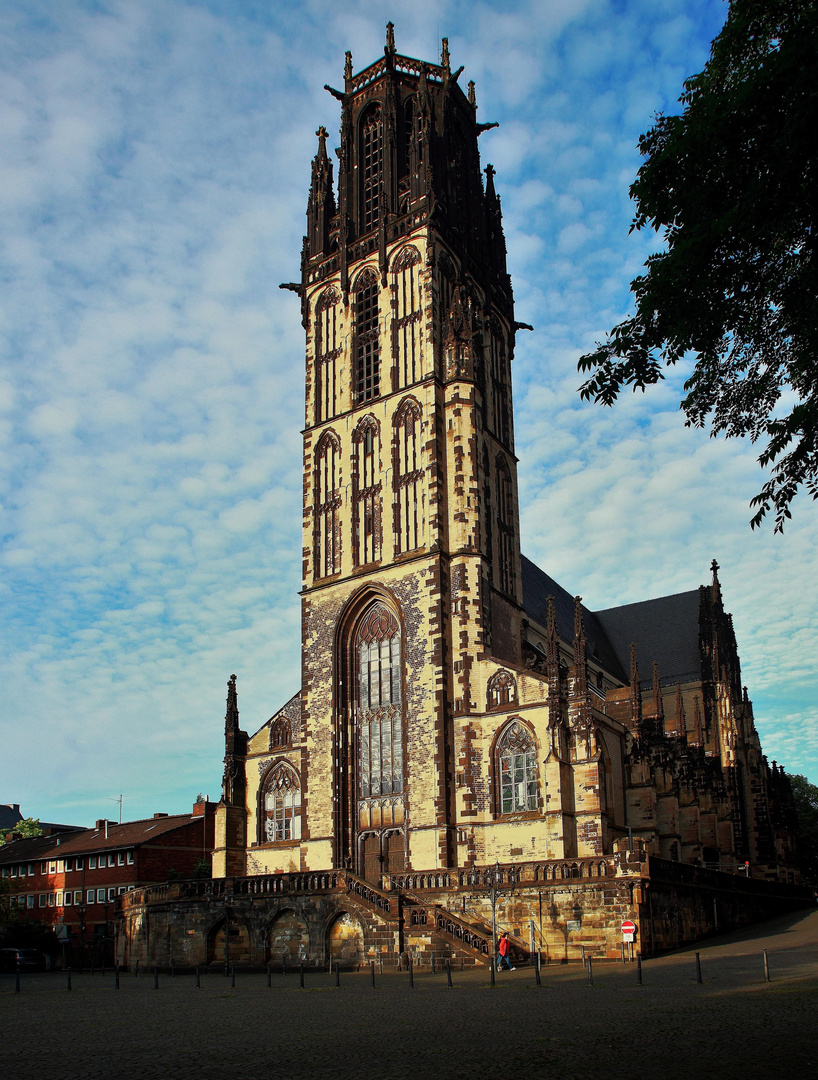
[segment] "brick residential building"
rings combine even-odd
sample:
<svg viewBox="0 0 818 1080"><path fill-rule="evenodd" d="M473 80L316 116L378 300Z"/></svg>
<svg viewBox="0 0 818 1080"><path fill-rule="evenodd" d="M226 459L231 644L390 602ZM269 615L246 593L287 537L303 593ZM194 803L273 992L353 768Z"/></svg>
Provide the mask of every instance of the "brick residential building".
<svg viewBox="0 0 818 1080"><path fill-rule="evenodd" d="M52 832L39 837L13 840L0 847L0 875L8 879L12 908L27 917L50 925L64 945L74 952L79 949L97 956L112 956L114 917L117 897L136 886L166 881L176 877L191 877L198 868L206 866L205 876L209 876L215 806L205 800L195 803L190 814L171 815L158 813L152 818L122 823L100 819L93 828L69 832Z"/></svg>

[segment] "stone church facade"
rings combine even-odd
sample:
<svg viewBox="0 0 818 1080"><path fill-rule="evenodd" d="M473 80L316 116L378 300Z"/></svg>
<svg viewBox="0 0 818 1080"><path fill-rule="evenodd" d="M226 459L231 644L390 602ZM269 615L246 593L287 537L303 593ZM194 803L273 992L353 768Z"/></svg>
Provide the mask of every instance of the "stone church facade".
<svg viewBox="0 0 818 1080"><path fill-rule="evenodd" d="M591 611L521 554L511 377L517 323L493 168L481 169L477 138L493 124L478 122L474 83L464 93L444 42L439 64L399 56L390 24L383 57L356 75L347 53L343 91L327 87L342 105L337 192L323 128L313 160L300 282L286 286L299 295L306 336L306 407L303 450L302 681L300 691L251 736L240 728L235 676L228 683L223 794L217 813L212 882L136 893L123 904L123 942L137 955L151 956L143 921L174 905L201 944L198 963L221 958L233 935L235 956L260 964L285 955L319 963L353 957L439 954L485 961L491 951L487 904L492 893L519 952L556 950L566 957L578 942L618 955L620 919L633 918L646 953L707 931L713 910L727 922L760 913L792 887L792 805L786 779L763 755L741 673L732 620L724 609L715 562L710 582L693 591L604 611Z"/></svg>

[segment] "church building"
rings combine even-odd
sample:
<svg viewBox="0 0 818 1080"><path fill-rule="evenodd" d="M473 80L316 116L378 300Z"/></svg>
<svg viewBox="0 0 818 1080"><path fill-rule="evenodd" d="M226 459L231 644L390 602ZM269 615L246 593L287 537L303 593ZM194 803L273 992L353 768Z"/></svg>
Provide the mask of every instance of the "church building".
<svg viewBox="0 0 818 1080"><path fill-rule="evenodd" d="M317 131L299 283L282 286L298 294L306 336L302 567L301 689L251 736L240 727L236 678L228 683L223 794L217 811L212 883L174 887L210 961L235 937L234 955L261 964L289 954L312 962L429 952L486 961L491 950L489 900L496 902L519 952L558 950L566 958L579 943L616 955L621 918L636 921L644 954L714 929L711 922L756 917L794 886L791 795L783 772L763 756L714 562L708 582L691 591L596 612L521 555L511 373L517 332L512 291L493 167L481 168L478 138L494 124L479 122L474 82L461 87L462 69L452 70L446 38L438 64L398 55L390 23L383 57L356 74L347 52L342 89L326 88L341 104L337 189L325 128ZM123 904L134 955L151 955L139 936L146 907L167 901L150 889ZM224 924L227 895L236 926Z"/></svg>

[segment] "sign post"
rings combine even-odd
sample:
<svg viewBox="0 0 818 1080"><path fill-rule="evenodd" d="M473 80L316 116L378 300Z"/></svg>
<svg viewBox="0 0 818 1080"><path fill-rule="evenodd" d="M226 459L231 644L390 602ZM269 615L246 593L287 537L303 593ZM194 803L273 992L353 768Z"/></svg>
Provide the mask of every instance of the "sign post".
<svg viewBox="0 0 818 1080"><path fill-rule="evenodd" d="M628 943L631 962L633 959L633 943L635 939L637 928L635 923L630 920L624 920L621 924L621 932L623 936L623 943Z"/></svg>

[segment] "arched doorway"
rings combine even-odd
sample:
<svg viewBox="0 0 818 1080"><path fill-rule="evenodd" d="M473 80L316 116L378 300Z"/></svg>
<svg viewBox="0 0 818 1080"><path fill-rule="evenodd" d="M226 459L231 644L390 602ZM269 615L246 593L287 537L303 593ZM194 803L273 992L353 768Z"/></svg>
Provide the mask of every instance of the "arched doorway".
<svg viewBox="0 0 818 1080"><path fill-rule="evenodd" d="M212 928L208 935L207 952L207 958L208 964L224 964L226 952L229 964L248 964L250 959L250 942L248 929L243 923L231 918L229 924L229 937L226 943L226 923L224 918Z"/></svg>
<svg viewBox="0 0 818 1080"><path fill-rule="evenodd" d="M364 961L364 942L362 929L356 918L347 912L338 915L331 925L327 936L328 952L334 965L348 968L359 967Z"/></svg>
<svg viewBox="0 0 818 1080"><path fill-rule="evenodd" d="M309 935L305 922L294 910L287 910L279 914L272 923L267 938L267 960L273 966L281 967L284 963L289 969L301 963L308 963L310 954L309 943Z"/></svg>

